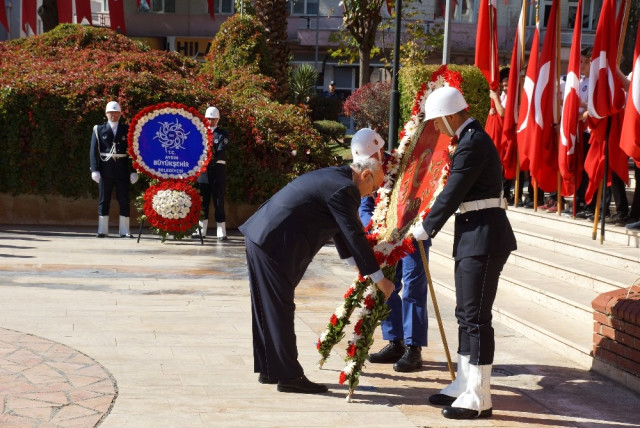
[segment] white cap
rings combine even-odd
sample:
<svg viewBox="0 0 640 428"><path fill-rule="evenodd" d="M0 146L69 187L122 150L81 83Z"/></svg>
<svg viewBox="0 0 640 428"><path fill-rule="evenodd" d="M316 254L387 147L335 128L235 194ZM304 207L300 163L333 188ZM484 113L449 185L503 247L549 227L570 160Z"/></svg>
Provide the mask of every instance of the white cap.
<svg viewBox="0 0 640 428"><path fill-rule="evenodd" d="M220 114L219 110L215 107L208 107L205 113L205 118L214 119L220 119Z"/></svg>
<svg viewBox="0 0 640 428"><path fill-rule="evenodd" d="M353 161L356 162L364 160L379 152L385 146L385 142L381 136L375 131L369 128L363 128L356 132L352 138L351 143L351 149Z"/></svg>
<svg viewBox="0 0 640 428"><path fill-rule="evenodd" d="M107 105L105 111L106 112L121 112L121 108L119 104L115 101L109 101Z"/></svg>
<svg viewBox="0 0 640 428"><path fill-rule="evenodd" d="M435 90L426 98L424 112L425 110L425 121L432 119L457 113L467 108L468 105L461 92L456 88L448 86L444 86Z"/></svg>

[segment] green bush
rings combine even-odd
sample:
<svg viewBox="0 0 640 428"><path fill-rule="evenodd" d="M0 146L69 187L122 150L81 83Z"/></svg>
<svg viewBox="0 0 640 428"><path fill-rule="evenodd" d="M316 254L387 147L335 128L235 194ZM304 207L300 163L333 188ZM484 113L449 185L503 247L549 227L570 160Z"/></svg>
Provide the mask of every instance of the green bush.
<svg viewBox="0 0 640 428"><path fill-rule="evenodd" d="M301 108L272 102L270 96L274 86L271 78L243 69L236 70L227 86L219 88L199 63L176 53L151 50L108 29L64 24L45 34L0 44L0 142L3 146L3 154L0 158L0 192L15 194L55 194L71 197L82 197L97 194L97 187L89 176L89 146L93 124L105 122L104 108L107 102L114 99L119 101L123 109L124 120L129 120L142 108L161 102L179 102L203 112L209 104L217 106L223 114L219 125L230 132L228 198L237 202L258 203L263 201L298 174L336 163ZM137 186L139 192L144 184L141 180Z"/></svg>
<svg viewBox="0 0 640 428"><path fill-rule="evenodd" d="M477 67L469 65L455 65L449 64L447 66L449 70L462 73L462 91L469 106L469 114L484 125L490 107L489 88L483 75ZM405 67L400 70L399 88L400 94L400 109L401 127L409 120L416 94L423 82L428 82L431 76L441 65L422 65Z"/></svg>
<svg viewBox="0 0 640 428"><path fill-rule="evenodd" d="M311 111L311 118L313 121L322 120L328 120L337 121L343 109L343 103L339 98L333 97L331 98L320 95L313 98L310 101L309 107Z"/></svg>
<svg viewBox="0 0 640 428"><path fill-rule="evenodd" d="M346 133L346 127L341 123L336 121L325 120L313 121L313 126L320 134L323 138L324 142L327 143L331 140L335 141L336 143L340 143L339 139L340 140L344 138Z"/></svg>

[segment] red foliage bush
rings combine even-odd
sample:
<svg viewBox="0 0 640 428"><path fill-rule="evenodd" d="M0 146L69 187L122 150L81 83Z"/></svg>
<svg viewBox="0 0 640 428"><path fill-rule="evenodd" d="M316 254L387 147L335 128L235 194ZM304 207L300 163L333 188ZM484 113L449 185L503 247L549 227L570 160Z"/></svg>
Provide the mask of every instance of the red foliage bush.
<svg viewBox="0 0 640 428"><path fill-rule="evenodd" d="M353 118L357 128L369 127L375 130L382 136L388 136L390 107L389 106L391 86L391 82L377 82L375 83L369 83L361 87L352 94L345 100L344 107L345 114Z"/></svg>

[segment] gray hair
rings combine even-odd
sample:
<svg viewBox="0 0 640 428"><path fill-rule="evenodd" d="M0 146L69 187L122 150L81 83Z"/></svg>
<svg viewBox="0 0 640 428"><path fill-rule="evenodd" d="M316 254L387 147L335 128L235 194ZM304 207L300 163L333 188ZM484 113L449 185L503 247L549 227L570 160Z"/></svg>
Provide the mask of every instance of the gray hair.
<svg viewBox="0 0 640 428"><path fill-rule="evenodd" d="M373 158L369 158L351 163L351 167L356 173L360 173L366 170L368 170L374 173L382 170L382 166L381 162L377 159Z"/></svg>

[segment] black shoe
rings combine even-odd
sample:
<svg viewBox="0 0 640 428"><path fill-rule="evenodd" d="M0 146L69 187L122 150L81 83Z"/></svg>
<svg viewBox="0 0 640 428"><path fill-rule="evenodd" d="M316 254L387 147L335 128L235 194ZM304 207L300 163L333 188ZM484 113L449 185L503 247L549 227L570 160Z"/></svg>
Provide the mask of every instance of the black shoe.
<svg viewBox="0 0 640 428"><path fill-rule="evenodd" d="M593 211L589 209L584 209L586 210L581 211L576 214L576 218L581 219L586 219L594 215L594 212Z"/></svg>
<svg viewBox="0 0 640 428"><path fill-rule="evenodd" d="M400 359L403 355L405 350L405 346L403 345L403 341L396 340L394 341L389 341L389 344L384 347L383 349L376 353L370 354L368 358L369 362L374 363L394 363Z"/></svg>
<svg viewBox="0 0 640 428"><path fill-rule="evenodd" d="M99 233L95 236L98 238L104 238L108 235L101 233Z"/></svg>
<svg viewBox="0 0 640 428"><path fill-rule="evenodd" d="M401 359L396 361L393 367L394 371L399 372L411 372L416 370L422 367L421 347L417 346L407 345L404 354Z"/></svg>
<svg viewBox="0 0 640 428"><path fill-rule="evenodd" d="M270 378L269 377L268 375L264 373L260 373L258 379L259 383L264 384L277 384L279 380Z"/></svg>
<svg viewBox="0 0 640 428"><path fill-rule="evenodd" d="M605 223L610 224L616 224L620 221L622 221L626 216L627 218L627 213L621 212L617 212L615 215L607 217L605 220Z"/></svg>
<svg viewBox="0 0 640 428"><path fill-rule="evenodd" d="M324 393L328 391L328 389L326 385L316 383L312 382L306 378L303 374L302 376L295 378L290 379L286 381L278 381L277 391L281 392L304 393L313 394L320 393Z"/></svg>
<svg viewBox="0 0 640 428"><path fill-rule="evenodd" d="M445 394L438 393L430 396L429 401L431 404L438 405L450 406L456 399L456 397L449 396Z"/></svg>
<svg viewBox="0 0 640 428"><path fill-rule="evenodd" d="M133 235L129 233L130 234L121 234L120 237L123 238L134 238L134 236Z"/></svg>
<svg viewBox="0 0 640 428"><path fill-rule="evenodd" d="M638 221L638 218L634 218L629 216L627 216L623 218L617 221L616 221L615 225L618 226L626 226L627 224L634 223Z"/></svg>
<svg viewBox="0 0 640 428"><path fill-rule="evenodd" d="M217 237L217 240L220 241L224 241L228 240L227 236L222 236L224 237Z"/></svg>
<svg viewBox="0 0 640 428"><path fill-rule="evenodd" d="M492 408L480 412L470 409L455 407L447 407L441 411L445 418L452 419L465 419L486 418L492 416Z"/></svg>

